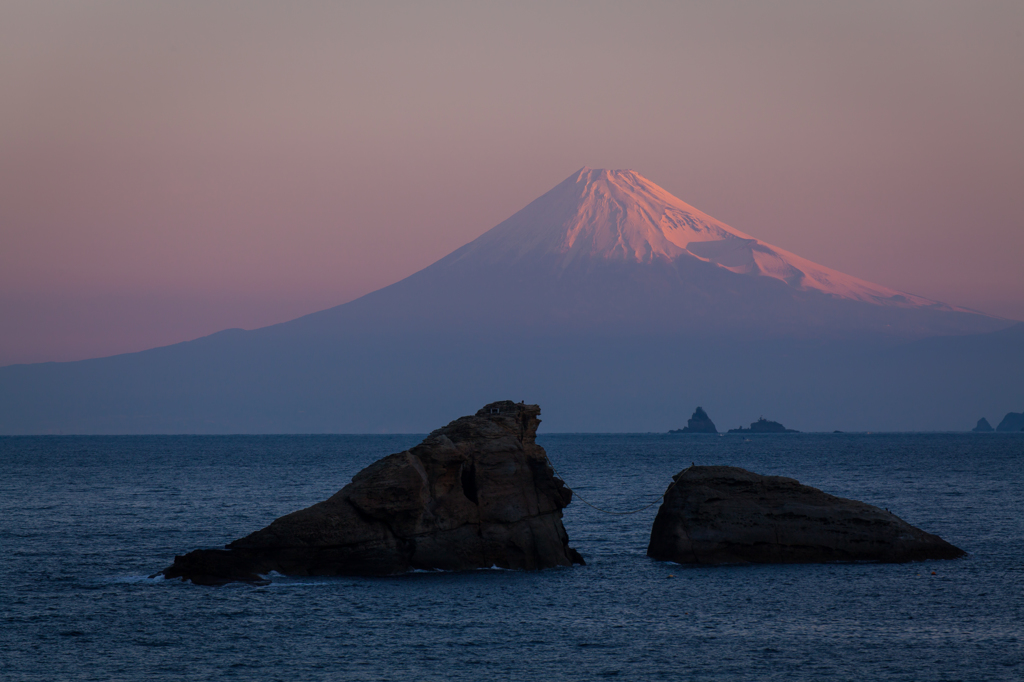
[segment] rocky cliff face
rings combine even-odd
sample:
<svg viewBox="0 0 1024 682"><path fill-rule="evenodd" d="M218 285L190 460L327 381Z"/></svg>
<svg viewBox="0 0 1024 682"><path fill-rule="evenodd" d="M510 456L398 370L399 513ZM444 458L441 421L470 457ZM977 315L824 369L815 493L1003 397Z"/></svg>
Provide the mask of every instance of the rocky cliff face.
<svg viewBox="0 0 1024 682"><path fill-rule="evenodd" d="M693 466L678 474L666 494L653 526L647 554L652 558L681 563L719 564L728 563L810 563L844 561L901 562L932 559L953 559L964 555L963 551L939 538L912 526L885 510L861 502L835 497L789 478L759 475L739 468L719 466Z"/></svg>
<svg viewBox="0 0 1024 682"><path fill-rule="evenodd" d="M229 544L226 549L197 550L175 558L174 564L163 571L165 578L181 577L203 585L235 581L257 581L271 570L288 575L396 574L414 569L460 570L493 567L528 570L585 563L578 553L569 546L560 511L571 502L571 493L553 473L543 449L535 443L540 407L506 401L489 404L472 416L463 417L432 433L413 449L383 458L355 475L351 483L327 500L275 520L267 527Z"/></svg>

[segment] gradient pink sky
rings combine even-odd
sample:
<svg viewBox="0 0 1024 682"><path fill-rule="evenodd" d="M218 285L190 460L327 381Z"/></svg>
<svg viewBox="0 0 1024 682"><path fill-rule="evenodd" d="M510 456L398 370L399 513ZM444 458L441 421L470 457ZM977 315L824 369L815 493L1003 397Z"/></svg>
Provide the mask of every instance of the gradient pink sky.
<svg viewBox="0 0 1024 682"><path fill-rule="evenodd" d="M1011 318L1024 319L1024 5L1020 2L550 3L455 3L61 2L31 1L0 4L0 364L85 358L169 344L232 327L256 328L344 302L413 273L482 233L581 167L633 168L690 204L751 235L827 266L901 290Z"/></svg>

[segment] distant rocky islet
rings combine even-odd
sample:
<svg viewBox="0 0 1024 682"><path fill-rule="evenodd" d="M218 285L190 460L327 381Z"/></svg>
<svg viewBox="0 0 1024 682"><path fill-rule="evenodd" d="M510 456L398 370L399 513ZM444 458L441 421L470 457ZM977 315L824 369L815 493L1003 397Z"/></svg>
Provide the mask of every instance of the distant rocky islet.
<svg viewBox="0 0 1024 682"><path fill-rule="evenodd" d="M1024 431L1024 412L1018 413L1008 412L999 423L997 427L993 428L987 418L980 418L970 432L977 433L1006 432L1019 432ZM689 420L686 427L669 430L669 434L715 434L719 433L714 423L703 408L698 406ZM747 428L741 426L726 432L730 434L765 434L800 433L800 431L787 428L779 422L766 419L762 416ZM845 433L839 429L832 432L838 434Z"/></svg>
<svg viewBox="0 0 1024 682"><path fill-rule="evenodd" d="M1024 431L1024 412L1018 413L1008 412L994 429L986 418L980 418L975 427L970 431L976 433L1007 432L1019 432Z"/></svg>
<svg viewBox="0 0 1024 682"><path fill-rule="evenodd" d="M1008 412L994 429L986 418L980 418L971 432L976 433L1007 432L1017 432L1024 431L1024 412L1018 413ZM714 423L703 408L698 406L684 428L668 430L670 434L715 434L719 433ZM797 430L786 428L783 424L761 417L756 421L751 423L749 428L739 427L726 431L730 434L766 434L801 433ZM840 430L835 430L831 433L840 434L845 432Z"/></svg>
<svg viewBox="0 0 1024 682"><path fill-rule="evenodd" d="M687 426L680 429L670 430L669 433L694 433L717 434L718 432L716 427L703 408L698 406L691 417L688 421Z"/></svg>
<svg viewBox="0 0 1024 682"><path fill-rule="evenodd" d="M749 428L738 427L737 429L730 429L727 433L750 434L797 433L800 431L787 428L780 423L760 417L756 422L752 422Z"/></svg>
<svg viewBox="0 0 1024 682"><path fill-rule="evenodd" d="M971 431L977 433L982 433L993 432L995 431L990 424L986 418L982 418L978 420L978 421L976 426Z"/></svg>
<svg viewBox="0 0 1024 682"><path fill-rule="evenodd" d="M713 422L703 408L698 406L689 420L686 427L668 431L672 434L715 434L719 433ZM729 429L726 433L735 434L761 434L784 433L799 433L799 431L787 428L780 423L760 417L757 421L751 423L749 428L739 427L735 429Z"/></svg>
<svg viewBox="0 0 1024 682"><path fill-rule="evenodd" d="M1024 430L1024 412L1018 413L1008 412L996 427L995 431L1004 432L1012 432Z"/></svg>

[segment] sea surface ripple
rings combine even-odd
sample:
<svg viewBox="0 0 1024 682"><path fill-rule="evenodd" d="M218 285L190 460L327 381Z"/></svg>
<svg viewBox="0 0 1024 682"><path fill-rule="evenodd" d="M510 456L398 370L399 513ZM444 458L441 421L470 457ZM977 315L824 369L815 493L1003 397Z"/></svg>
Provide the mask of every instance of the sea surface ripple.
<svg viewBox="0 0 1024 682"><path fill-rule="evenodd" d="M415 573L389 578L275 578L270 585L211 588L147 577L193 548L219 546L331 495L374 459L416 444L423 436L289 436L3 437L0 447L0 680L134 680L233 679L258 680L590 680L614 677L635 680L1024 680L1024 434L804 434L746 437L556 434L539 438L568 485L600 507L632 509L659 497L675 473L692 463L736 465L761 473L790 476L833 494L874 503L970 552L964 560L896 565L858 564L692 567L652 561L644 555L656 506L633 516L607 516L575 501L563 518L572 543L588 561L588 566L528 573L494 570L459 573Z"/></svg>

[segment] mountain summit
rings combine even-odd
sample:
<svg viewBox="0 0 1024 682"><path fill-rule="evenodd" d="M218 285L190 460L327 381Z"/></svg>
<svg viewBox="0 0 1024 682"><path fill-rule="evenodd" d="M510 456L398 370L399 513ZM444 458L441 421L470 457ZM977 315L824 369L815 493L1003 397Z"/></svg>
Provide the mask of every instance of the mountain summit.
<svg viewBox="0 0 1024 682"><path fill-rule="evenodd" d="M800 291L815 291L839 298L884 305L967 311L858 279L812 262L742 232L694 208L635 171L583 168L505 221L442 261L452 263L465 259L521 262L554 257L562 269L590 260L641 262L705 262L738 275L774 278Z"/></svg>
<svg viewBox="0 0 1024 682"><path fill-rule="evenodd" d="M748 235L692 207L634 171L582 168L494 228L418 273L356 301L311 316L298 326L374 329L414 327L424 332L460 329L466 332L529 330L559 334L577 331L600 334L668 332L692 337L739 333L760 337L843 338L851 335L911 338L992 331L1007 326L1007 322L858 279L817 264Z"/></svg>

